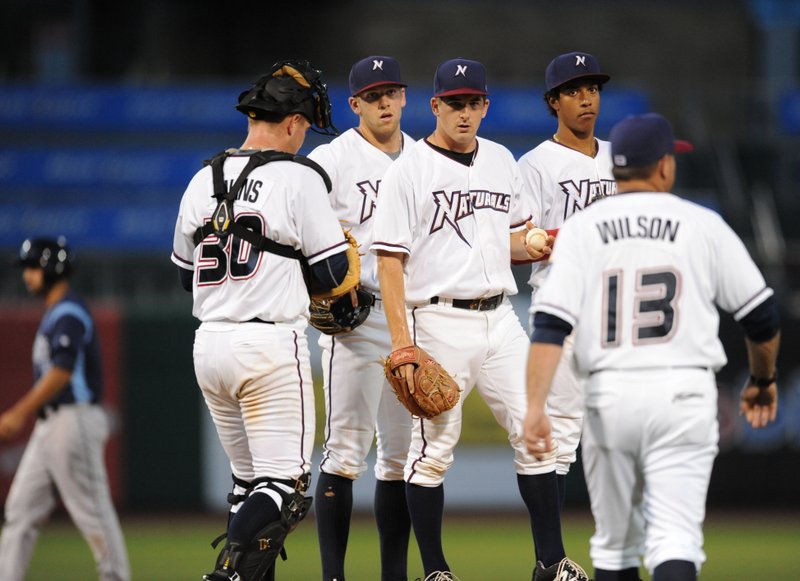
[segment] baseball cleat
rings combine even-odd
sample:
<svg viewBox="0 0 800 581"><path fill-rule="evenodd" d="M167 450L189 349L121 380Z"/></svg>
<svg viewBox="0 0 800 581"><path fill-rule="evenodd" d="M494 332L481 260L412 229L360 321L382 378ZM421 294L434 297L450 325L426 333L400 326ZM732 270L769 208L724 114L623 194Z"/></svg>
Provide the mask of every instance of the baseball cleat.
<svg viewBox="0 0 800 581"><path fill-rule="evenodd" d="M435 571L426 577L424 581L461 581L453 573L447 572Z"/></svg>
<svg viewBox="0 0 800 581"><path fill-rule="evenodd" d="M559 562L545 568L541 562L537 562L536 567L533 574L532 581L589 581L588 577L583 569L576 563L565 557Z"/></svg>

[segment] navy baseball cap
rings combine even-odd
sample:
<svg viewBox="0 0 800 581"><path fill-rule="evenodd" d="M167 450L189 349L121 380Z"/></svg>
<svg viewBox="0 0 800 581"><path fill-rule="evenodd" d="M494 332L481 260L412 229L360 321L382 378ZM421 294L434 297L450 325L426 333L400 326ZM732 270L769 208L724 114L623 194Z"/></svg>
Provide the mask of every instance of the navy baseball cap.
<svg viewBox="0 0 800 581"><path fill-rule="evenodd" d="M669 121L661 115L654 113L628 116L613 127L609 135L613 163L615 167L641 167L655 163L665 155L670 154L691 152L695 148L688 141L678 140L674 138L672 127Z"/></svg>
<svg viewBox="0 0 800 581"><path fill-rule="evenodd" d="M546 91L550 91L570 81L585 78L595 78L600 86L610 80L610 75L600 71L600 67L594 55L582 52L572 52L556 56L548 65L545 72Z"/></svg>
<svg viewBox="0 0 800 581"><path fill-rule="evenodd" d="M434 97L438 97L467 94L480 95L486 96L488 93L485 68L480 62L461 58L456 58L440 64L436 71L434 82Z"/></svg>
<svg viewBox="0 0 800 581"><path fill-rule="evenodd" d="M349 76L349 87L352 96L374 87L382 85L398 85L404 87L408 86L401 80L399 63L394 58L387 56L369 56L355 63L352 67Z"/></svg>

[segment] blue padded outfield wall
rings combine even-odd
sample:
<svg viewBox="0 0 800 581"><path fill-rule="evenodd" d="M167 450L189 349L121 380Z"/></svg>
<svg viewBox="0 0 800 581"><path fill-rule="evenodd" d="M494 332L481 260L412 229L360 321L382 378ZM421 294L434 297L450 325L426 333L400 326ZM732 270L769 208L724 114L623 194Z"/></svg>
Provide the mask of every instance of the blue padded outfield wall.
<svg viewBox="0 0 800 581"><path fill-rule="evenodd" d="M193 133L238 131L242 129L242 115L233 109L241 86L204 86L155 88L89 85L77 87L0 85L0 128L33 131L41 130L54 131L135 133L144 132L178 132ZM547 112L542 97L543 89L538 87L507 87L492 87L490 112L483 124L481 131L495 134L519 134L544 135L555 130L555 122ZM627 114L641 113L647 109L647 100L642 92L634 90L605 89L602 98L602 114L598 122L598 131L602 133ZM429 106L430 89L408 87L407 104L403 118L404 129L410 134L427 132L434 125ZM356 120L347 103L349 92L343 87L330 87L329 94L333 109L334 123L341 129L352 127Z"/></svg>
<svg viewBox="0 0 800 581"><path fill-rule="evenodd" d="M18 135L21 146L8 147L9 139L0 140L0 247L12 248L31 233L64 233L75 248L83 250L168 251L181 194L192 175L201 167L202 161L223 148L240 145L246 131L245 118L233 108L240 86L202 86L153 88L106 86L54 87L26 86L0 86L0 132L7 136ZM506 144L518 157L554 131L556 121L546 112L540 87L504 87L493 90L489 113L482 126L480 134ZM613 123L629 114L647 111L647 98L639 91L604 90L598 135L604 137ZM428 88L409 88L402 129L416 139L427 135L433 127ZM353 126L357 119L347 105L348 91L343 87L330 88L334 122L341 131ZM309 133L302 154L327 139Z"/></svg>

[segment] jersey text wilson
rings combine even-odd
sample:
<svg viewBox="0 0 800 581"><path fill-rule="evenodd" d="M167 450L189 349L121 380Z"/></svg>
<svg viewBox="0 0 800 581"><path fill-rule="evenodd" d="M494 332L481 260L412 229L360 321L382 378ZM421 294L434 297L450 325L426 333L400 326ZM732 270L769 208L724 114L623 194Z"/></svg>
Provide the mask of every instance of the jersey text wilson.
<svg viewBox="0 0 800 581"><path fill-rule="evenodd" d="M680 222L672 219L639 215L634 220L630 217L626 217L600 222L595 225L604 244L615 241L631 238L642 238L675 242Z"/></svg>

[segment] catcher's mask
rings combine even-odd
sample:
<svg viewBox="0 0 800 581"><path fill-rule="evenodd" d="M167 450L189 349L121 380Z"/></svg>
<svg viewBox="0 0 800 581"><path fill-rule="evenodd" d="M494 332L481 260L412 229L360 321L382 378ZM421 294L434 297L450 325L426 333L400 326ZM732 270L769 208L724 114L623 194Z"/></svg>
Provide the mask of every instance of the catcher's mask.
<svg viewBox="0 0 800 581"><path fill-rule="evenodd" d="M259 78L251 88L242 92L239 96L236 109L253 119L274 122L279 122L289 114L300 113L312 124L311 130L324 135L338 135L338 131L332 123L331 114L331 107L326 85L321 78L321 72L308 61L302 60L287 60L275 63L270 72Z"/></svg>
<svg viewBox="0 0 800 581"><path fill-rule="evenodd" d="M43 269L45 282L50 285L63 278L70 276L73 270L73 256L64 237L59 237L58 239L42 238L28 238L21 245L17 262L19 266L36 267Z"/></svg>

